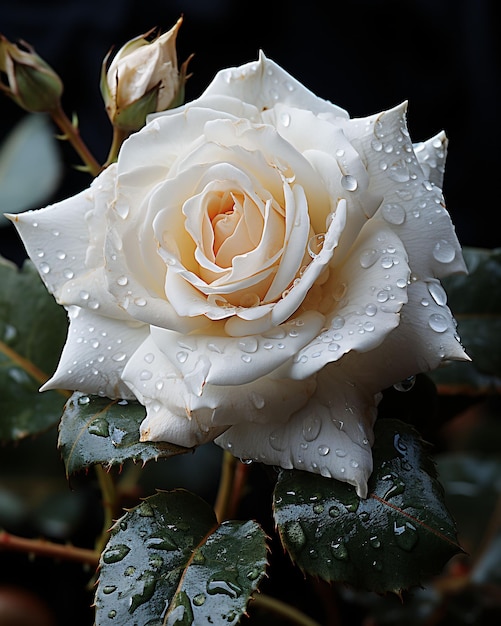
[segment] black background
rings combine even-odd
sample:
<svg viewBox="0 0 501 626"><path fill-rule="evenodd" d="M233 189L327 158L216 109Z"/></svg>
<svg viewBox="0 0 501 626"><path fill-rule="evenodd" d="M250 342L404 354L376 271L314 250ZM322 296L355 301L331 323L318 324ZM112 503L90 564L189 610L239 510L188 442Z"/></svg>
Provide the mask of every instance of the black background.
<svg viewBox="0 0 501 626"><path fill-rule="evenodd" d="M408 121L413 141L422 141L445 129L450 144L443 192L462 245L496 248L501 242L496 224L499 207L497 188L499 177L499 101L497 93L499 30L494 14L494 2L483 0L361 0L292 2L283 0L106 0L0 1L0 31L11 40L23 39L33 45L38 53L49 62L65 81L63 103L68 115L77 112L82 136L100 161L106 159L111 133L99 91L99 78L102 59L113 45L116 50L128 40L156 26L166 32L182 14L185 20L178 37L178 55L181 62L194 52L190 68L192 75L187 84L186 100L199 96L219 69L255 60L260 49L318 95L346 108L352 116L365 116L394 106L404 100L409 100ZM62 199L84 188L90 180L70 167L79 161L67 144L60 145L69 168L53 200ZM0 139L24 113L5 97L0 98ZM17 237L10 226L0 229L0 253L12 259L20 254Z"/></svg>

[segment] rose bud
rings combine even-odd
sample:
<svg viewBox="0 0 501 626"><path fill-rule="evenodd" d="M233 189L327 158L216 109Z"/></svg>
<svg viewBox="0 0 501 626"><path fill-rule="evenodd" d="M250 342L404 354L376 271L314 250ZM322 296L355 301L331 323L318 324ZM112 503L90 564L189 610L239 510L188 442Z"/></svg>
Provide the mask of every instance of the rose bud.
<svg viewBox="0 0 501 626"><path fill-rule="evenodd" d="M178 71L177 58L175 46L177 34L182 22L181 17L172 29L150 41L148 37L152 31L131 40L120 49L106 70L109 54L103 62L101 78L101 90L108 115L114 126L127 131L139 130L145 123L146 116L151 113L162 111L180 104L184 96L184 84L186 80L186 61Z"/></svg>
<svg viewBox="0 0 501 626"><path fill-rule="evenodd" d="M24 42L21 42L25 50L7 40L4 36L0 36L0 73L5 75L5 83L0 78L0 89L20 106L30 112L48 112L59 107L63 88L62 80L49 65L39 56L35 53L33 48Z"/></svg>

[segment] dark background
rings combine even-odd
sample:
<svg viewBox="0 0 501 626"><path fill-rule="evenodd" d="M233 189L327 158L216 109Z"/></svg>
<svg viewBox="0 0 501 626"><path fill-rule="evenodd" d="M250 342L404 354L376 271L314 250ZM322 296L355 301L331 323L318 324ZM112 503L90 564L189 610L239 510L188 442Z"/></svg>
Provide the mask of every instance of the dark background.
<svg viewBox="0 0 501 626"><path fill-rule="evenodd" d="M185 19L178 37L178 55L181 62L194 52L185 99L197 98L219 69L255 60L260 49L318 95L346 108L352 116L364 116L387 109L405 100L409 101L408 121L413 141L422 141L444 129L450 139L444 194L461 243L466 246L500 247L497 183L500 179L498 74L499 28L494 15L494 1L482 0L349 0L325 2L311 0L307 3L277 0L129 0L0 0L0 32L13 41L23 38L60 73L65 85L63 104L69 116L77 112L81 134L100 162L106 158L112 133L99 92L100 65L111 46L121 47L126 41L157 26L166 32L183 13ZM92 591L82 594L90 574L77 565L3 552L0 556L0 584L20 584L46 597L57 614L57 625L86 626L92 622ZM78 499L68 534L76 545L87 545L101 528L98 496L86 481L72 492ZM90 184L89 176L71 167L79 162L70 145L59 144L67 167L65 175L51 202L70 196ZM0 93L0 141L25 113ZM0 227L0 254L19 262L25 254L12 227ZM284 580L289 597L309 597L300 571L279 563L286 573ZM20 534L38 531L51 539L51 534L33 518ZM269 495L267 486L259 488L260 503L251 503L249 516L253 516ZM27 454L36 468L45 467L49 458L38 458L30 447ZM66 480L59 464L55 470L66 490ZM56 450L52 438L43 450ZM274 558L282 559L280 549L275 545ZM351 614L346 623L359 623ZM5 447L0 453L8 461ZM9 451L16 456L22 448Z"/></svg>
<svg viewBox="0 0 501 626"><path fill-rule="evenodd" d="M486 0L363 0L292 2L288 0L88 0L16 1L0 0L0 31L11 40L25 39L58 71L65 84L63 102L68 115L77 112L82 136L100 161L106 159L111 133L98 88L101 63L111 46L119 49L127 40L156 26L166 32L182 14L185 20L178 36L178 55L181 62L194 52L190 68L193 74L187 84L186 100L199 96L219 69L255 60L260 49L317 94L347 109L351 116L364 116L387 109L404 100L409 100L408 121L413 141L423 141L443 129L450 139L444 190L446 201L462 245L488 247L501 246L501 239L495 224L500 206L495 186L499 179L499 100L497 95L499 30L494 14L494 2ZM88 176L72 169L79 159L66 144L60 144L68 169L53 201L82 190L89 182ZM24 113L3 95L0 100L0 140ZM0 254L14 259L21 253L12 227L0 229Z"/></svg>

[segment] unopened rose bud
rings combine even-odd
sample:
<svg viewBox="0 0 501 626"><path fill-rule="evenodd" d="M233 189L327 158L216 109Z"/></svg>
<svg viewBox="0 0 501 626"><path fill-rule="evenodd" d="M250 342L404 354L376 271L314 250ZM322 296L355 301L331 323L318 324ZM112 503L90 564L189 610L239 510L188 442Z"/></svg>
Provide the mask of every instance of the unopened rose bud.
<svg viewBox="0 0 501 626"><path fill-rule="evenodd" d="M146 116L151 113L165 110L181 103L184 96L184 84L186 80L186 63L178 70L176 47L175 48L177 34L182 22L181 17L172 29L152 40L147 39L150 32L131 40L120 49L106 70L108 57L104 60L101 77L101 89L108 115L114 126L126 131L137 131L145 124Z"/></svg>
<svg viewBox="0 0 501 626"><path fill-rule="evenodd" d="M63 90L63 84L60 78L50 66L39 56L35 53L33 48L24 42L22 42L23 49L7 40L4 36L0 35L0 89L20 106L30 112L48 112L60 107L60 100Z"/></svg>

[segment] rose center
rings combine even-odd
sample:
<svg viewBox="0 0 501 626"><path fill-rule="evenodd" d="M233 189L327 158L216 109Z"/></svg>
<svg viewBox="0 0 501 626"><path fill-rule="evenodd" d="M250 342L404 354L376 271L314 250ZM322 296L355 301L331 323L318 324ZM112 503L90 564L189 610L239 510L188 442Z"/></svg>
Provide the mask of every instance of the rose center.
<svg viewBox="0 0 501 626"><path fill-rule="evenodd" d="M214 256L218 262L223 260L218 258L222 252L221 248L233 238L237 234L239 224L243 215L243 206L244 200L243 195L227 190L212 195L207 210L213 233L213 241L212 245ZM225 265L227 265L230 259L226 259ZM244 252L247 250L240 250L239 253Z"/></svg>

